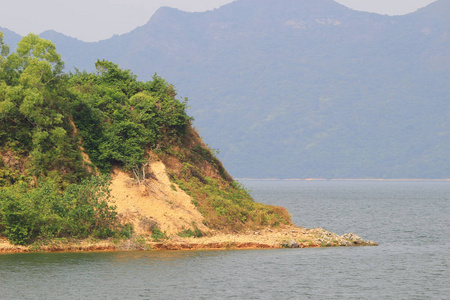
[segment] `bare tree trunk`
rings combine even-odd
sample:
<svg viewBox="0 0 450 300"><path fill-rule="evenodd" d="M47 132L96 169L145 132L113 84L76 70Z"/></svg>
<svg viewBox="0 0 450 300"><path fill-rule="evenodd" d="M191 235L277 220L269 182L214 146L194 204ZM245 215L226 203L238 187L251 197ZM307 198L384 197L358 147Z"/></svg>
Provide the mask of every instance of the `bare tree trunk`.
<svg viewBox="0 0 450 300"><path fill-rule="evenodd" d="M150 158L149 161L147 161L144 165L143 163L142 169L143 179L147 178L146 177L145 169L149 166L150 162Z"/></svg>
<svg viewBox="0 0 450 300"><path fill-rule="evenodd" d="M139 169L135 167L133 168L132 169L132 170L137 180L139 185L140 185L140 180L138 170Z"/></svg>

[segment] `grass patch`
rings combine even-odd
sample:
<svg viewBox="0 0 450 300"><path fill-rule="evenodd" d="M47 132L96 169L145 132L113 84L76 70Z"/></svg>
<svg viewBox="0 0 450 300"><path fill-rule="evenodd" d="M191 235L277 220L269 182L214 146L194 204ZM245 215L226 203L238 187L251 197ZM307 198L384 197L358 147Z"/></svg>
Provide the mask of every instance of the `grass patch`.
<svg viewBox="0 0 450 300"><path fill-rule="evenodd" d="M204 236L203 232L197 227L195 223L192 225L194 226L194 230L190 229L186 229L177 234L179 235L177 236L184 237L192 237L199 238Z"/></svg>
<svg viewBox="0 0 450 300"><path fill-rule="evenodd" d="M152 232L151 236L154 241L159 242L168 239L168 238L165 232L161 231L158 227L154 227L152 230Z"/></svg>
<svg viewBox="0 0 450 300"><path fill-rule="evenodd" d="M237 182L229 182L219 178L213 178L205 175L200 168L189 163L184 163L179 174L173 172L170 178L182 189L194 199L192 201L205 218L205 223L208 227L221 230L241 230L247 227L255 228L262 226L278 226L282 224L290 224L290 214L282 207L264 205L254 201L249 192L243 185Z"/></svg>

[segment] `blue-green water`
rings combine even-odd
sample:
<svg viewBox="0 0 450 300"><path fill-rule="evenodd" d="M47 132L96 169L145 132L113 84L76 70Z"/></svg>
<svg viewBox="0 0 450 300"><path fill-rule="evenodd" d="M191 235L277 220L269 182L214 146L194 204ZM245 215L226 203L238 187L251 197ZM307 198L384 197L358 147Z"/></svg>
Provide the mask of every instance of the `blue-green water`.
<svg viewBox="0 0 450 300"><path fill-rule="evenodd" d="M296 224L307 227L321 227L338 233L353 232L363 237L381 243L378 247L233 251L85 253L18 254L0 255L0 299L450 299L450 182L271 182L249 181L244 184L249 188L257 201L285 206L291 213Z"/></svg>

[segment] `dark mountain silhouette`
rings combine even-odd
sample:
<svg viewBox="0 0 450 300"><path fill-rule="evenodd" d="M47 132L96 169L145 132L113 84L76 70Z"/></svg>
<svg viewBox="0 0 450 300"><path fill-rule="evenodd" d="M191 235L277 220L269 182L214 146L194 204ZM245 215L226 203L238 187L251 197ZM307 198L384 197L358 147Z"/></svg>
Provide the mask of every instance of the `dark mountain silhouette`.
<svg viewBox="0 0 450 300"><path fill-rule="evenodd" d="M46 32L41 35L55 43L69 70L75 65L92 71L96 59L107 59L131 70L145 81L156 72L177 87L180 95L189 97L192 115L196 118L195 125L212 147L221 149L220 157L232 175L237 177L276 178L450 178L450 20L450 0L439 0L413 13L403 16L387 16L351 10L331 0L239 0L215 10L201 13L190 13L170 8L160 8L147 24L123 35L95 43L85 43L54 32Z"/></svg>

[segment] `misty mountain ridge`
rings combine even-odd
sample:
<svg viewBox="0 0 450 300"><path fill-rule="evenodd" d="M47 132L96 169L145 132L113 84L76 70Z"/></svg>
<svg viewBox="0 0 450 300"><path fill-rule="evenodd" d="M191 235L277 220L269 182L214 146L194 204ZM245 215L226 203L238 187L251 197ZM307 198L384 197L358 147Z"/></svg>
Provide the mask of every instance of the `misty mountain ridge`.
<svg viewBox="0 0 450 300"><path fill-rule="evenodd" d="M209 144L221 150L220 157L233 176L259 178L450 178L450 101L450 52L449 20L450 0L437 1L413 13L402 16L387 16L351 10L331 0L308 1L304 0L238 0L213 11L190 13L167 7L159 9L146 24L128 33L95 43L86 43L52 31L44 32L41 36L54 42L66 63L66 69L71 70L75 65L82 69L93 70L96 59L109 59L147 80L156 72L177 87L180 95L189 97L190 112L196 119L195 125ZM5 33L5 42L9 44L14 36Z"/></svg>

